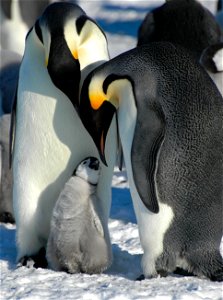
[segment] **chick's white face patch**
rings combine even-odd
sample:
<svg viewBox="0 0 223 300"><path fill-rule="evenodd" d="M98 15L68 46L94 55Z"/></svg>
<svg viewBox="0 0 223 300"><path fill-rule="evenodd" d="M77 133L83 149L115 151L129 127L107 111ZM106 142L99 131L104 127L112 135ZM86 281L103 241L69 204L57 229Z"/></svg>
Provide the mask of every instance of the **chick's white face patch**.
<svg viewBox="0 0 223 300"><path fill-rule="evenodd" d="M216 53L213 58L213 60L216 66L218 72L222 72L223 70L223 48L221 49L217 52Z"/></svg>
<svg viewBox="0 0 223 300"><path fill-rule="evenodd" d="M92 184L97 184L99 179L100 171L100 164L98 159L91 157L82 161L78 166L76 170L75 175L83 179Z"/></svg>

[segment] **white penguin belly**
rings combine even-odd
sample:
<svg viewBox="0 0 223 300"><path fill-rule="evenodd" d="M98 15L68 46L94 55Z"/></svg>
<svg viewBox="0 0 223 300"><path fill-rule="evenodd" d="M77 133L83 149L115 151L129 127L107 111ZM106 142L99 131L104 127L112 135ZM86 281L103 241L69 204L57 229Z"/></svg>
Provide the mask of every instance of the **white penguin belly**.
<svg viewBox="0 0 223 300"><path fill-rule="evenodd" d="M42 95L27 91L24 88L18 95L16 128L15 147L16 150L14 154L13 163L14 186L13 191L15 218L17 223L17 239L23 241L19 244L24 244L24 248L28 248L25 241L26 239L32 254L32 248L38 248L37 243L45 243L49 233L49 228L52 211L55 202L63 185L71 174L78 163L84 158L94 151L94 145L76 113L70 101L58 90L58 94L53 97L47 96L47 92ZM28 227L29 235L25 229L26 236L24 237L24 227ZM48 84L51 84L48 79Z"/></svg>
<svg viewBox="0 0 223 300"><path fill-rule="evenodd" d="M20 176L20 192L24 186L27 197L27 184L32 190L31 195L35 194L36 201L32 200L24 199L25 204L21 203L25 194L21 197L19 205L29 210L43 209L48 221L47 213L51 213L52 207L62 185L70 175L74 167L79 161L75 161L75 156L79 159L79 155L85 156L89 146L89 139L76 113L71 104L66 99L56 100L52 98L41 97L36 98L33 94L27 95L28 91L21 106L20 102L18 106L23 112L20 119L20 113L18 110L18 124L16 132L16 139L15 143L16 151L14 159L14 168L15 176ZM45 221L41 219L41 225ZM31 113L30 108L34 108ZM23 120L24 113L26 117ZM76 153L72 155L71 151Z"/></svg>

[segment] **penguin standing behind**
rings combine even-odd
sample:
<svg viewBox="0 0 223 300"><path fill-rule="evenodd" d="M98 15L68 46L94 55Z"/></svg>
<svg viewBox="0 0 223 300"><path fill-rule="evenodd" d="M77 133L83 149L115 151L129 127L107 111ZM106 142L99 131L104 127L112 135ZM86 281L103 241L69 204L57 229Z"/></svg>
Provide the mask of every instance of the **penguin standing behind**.
<svg viewBox="0 0 223 300"><path fill-rule="evenodd" d="M1 47L8 50L15 51L22 55L24 51L25 45L25 37L27 33L29 28L33 25L33 23L41 14L46 7L50 2L50 0L28 0L30 1L24 0L5 0L0 2L0 18L1 26L0 30L1 38Z"/></svg>
<svg viewBox="0 0 223 300"><path fill-rule="evenodd" d="M210 76L215 83L219 90L222 96L223 96L223 42L219 43L211 46L204 50L201 57L200 62L204 67L207 71Z"/></svg>
<svg viewBox="0 0 223 300"><path fill-rule="evenodd" d="M221 30L214 16L202 4L195 0L166 0L166 3L150 12L146 16L139 28L138 33L138 46L140 45L147 44L151 42L166 41L178 44L184 47L199 60L204 49L213 44L219 43L221 38Z"/></svg>
<svg viewBox="0 0 223 300"><path fill-rule="evenodd" d="M98 157L98 152L90 136L83 125L78 115L79 103L79 85L84 76L95 66L109 59L106 38L104 34L94 21L90 19L80 7L72 3L66 2L57 2L48 6L40 18L36 22L27 35L25 51L20 69L17 93L17 99L14 105L14 115L12 125L12 136L13 182L13 201L15 217L17 228L16 233L18 254L16 259L23 265L28 265L33 258L34 266L38 267L39 263L35 263L38 257L39 250L46 246L50 228L50 222L55 202L65 183L71 176L75 167L83 158L91 156ZM106 242L110 247L110 240L108 230L108 219L111 200L111 183L116 155L116 127L114 119L106 144L107 166L102 166L96 192L98 199L98 213L101 219Z"/></svg>
<svg viewBox="0 0 223 300"><path fill-rule="evenodd" d="M146 278L155 277L158 273L165 274L172 272L178 267L182 268L199 276L205 276L215 281L223 281L223 263L219 248L223 232L222 214L223 210L223 100L219 92L203 68L182 48L166 42L154 43L147 45L141 46L120 55L95 69L85 80L81 92L80 115L86 128L91 135L102 157L107 132L114 114L117 113L119 131L131 193L138 224L141 243L144 252L142 260L142 267Z"/></svg>
<svg viewBox="0 0 223 300"><path fill-rule="evenodd" d="M47 255L50 267L57 271L62 270L71 273L83 272L92 273L100 273L107 267L111 256L111 249L107 245L104 235L103 227L96 209L99 201L96 194L96 189L99 177L100 169L99 160L93 157L89 157L81 162L68 181L61 192L53 210L50 233L47 246Z"/></svg>

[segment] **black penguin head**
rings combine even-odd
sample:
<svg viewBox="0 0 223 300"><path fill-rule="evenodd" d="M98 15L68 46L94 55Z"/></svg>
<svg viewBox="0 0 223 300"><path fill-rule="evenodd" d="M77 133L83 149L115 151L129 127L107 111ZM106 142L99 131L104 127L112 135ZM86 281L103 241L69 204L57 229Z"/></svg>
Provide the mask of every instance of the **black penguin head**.
<svg viewBox="0 0 223 300"><path fill-rule="evenodd" d="M81 178L93 185L95 185L99 182L98 181L100 173L100 163L98 159L94 157L89 157L85 159L78 165L73 174L73 176L76 176Z"/></svg>
<svg viewBox="0 0 223 300"><path fill-rule="evenodd" d="M104 34L94 21L88 17L82 9L77 4L66 2L56 2L47 7L40 18L35 22L34 29L36 35L44 48L45 56L45 63L52 81L56 87L66 94L76 108L78 108L79 87L82 69L98 60L103 60L108 58L107 46L107 42ZM97 51L91 48L95 46L97 47ZM98 52L93 56L92 52Z"/></svg>

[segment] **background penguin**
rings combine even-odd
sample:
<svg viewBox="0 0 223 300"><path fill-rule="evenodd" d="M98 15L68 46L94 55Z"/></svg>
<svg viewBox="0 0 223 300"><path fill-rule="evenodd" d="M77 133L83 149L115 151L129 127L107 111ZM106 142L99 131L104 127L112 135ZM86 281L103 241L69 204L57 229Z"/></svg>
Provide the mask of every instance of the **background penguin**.
<svg viewBox="0 0 223 300"><path fill-rule="evenodd" d="M72 174L75 166L84 158L90 156L98 156L97 150L90 136L84 127L78 115L78 105L79 83L84 74L96 65L108 59L107 43L105 35L101 30L83 11L79 6L71 3L59 3L50 4L27 35L25 52L20 69L17 93L17 100L14 104L14 114L11 133L15 132L15 137L12 136L13 166L13 202L17 229L16 233L18 254L16 259L25 265L30 257L35 258L41 248L46 246L50 228L50 224L53 208L61 190ZM108 230L107 226L111 199L111 183L116 154L116 128L114 119L106 145L106 151L108 158L107 167L103 165L101 171L96 193L99 199L98 210L103 228L106 242L110 243Z"/></svg>
<svg viewBox="0 0 223 300"><path fill-rule="evenodd" d="M53 210L50 233L47 246L47 257L50 267L57 271L62 270L71 273L83 272L92 273L99 273L108 267L111 261L111 247L104 238L104 231L96 208L99 201L96 194L96 189L99 177L100 167L98 159L91 157L86 159L79 164L72 177L68 180L60 194Z"/></svg>
<svg viewBox="0 0 223 300"><path fill-rule="evenodd" d="M221 93L222 97L223 95L223 42L221 42L221 43L213 45L204 50L204 51L201 57L200 62L208 72L208 73L215 83Z"/></svg>
<svg viewBox="0 0 223 300"><path fill-rule="evenodd" d="M5 0L0 2L0 15L1 25L0 29L1 39L1 47L8 50L15 51L22 55L24 51L25 45L25 37L29 29L33 24L37 18L41 15L43 11L50 2L49 0L28 0L30 1L24 0Z"/></svg>
<svg viewBox="0 0 223 300"><path fill-rule="evenodd" d="M16 87L18 79L19 69L21 59L20 55L12 51L0 50L0 222L10 223L14 223L13 211L12 202L12 173L9 167L9 137L11 114L13 100L16 92Z"/></svg>
<svg viewBox="0 0 223 300"><path fill-rule="evenodd" d="M221 38L221 30L214 16L201 4L195 0L169 0L164 4L148 13L139 28L138 33L138 46L152 42L162 41L166 41L178 44L184 47L199 60L204 49L213 44L219 43Z"/></svg>
<svg viewBox="0 0 223 300"><path fill-rule="evenodd" d="M86 78L81 92L80 115L85 125L95 142L103 157L103 145L100 141L106 139L106 134L113 116L117 112L119 130L130 188L138 224L141 243L144 253L142 260L142 265L145 277L153 277L160 273L173 272L177 266L201 276L205 276L213 280L219 281L223 280L223 262L219 249L223 231L222 215L223 187L223 100L219 92L203 68L182 48L169 43L160 42L142 46L120 55L97 68Z"/></svg>

